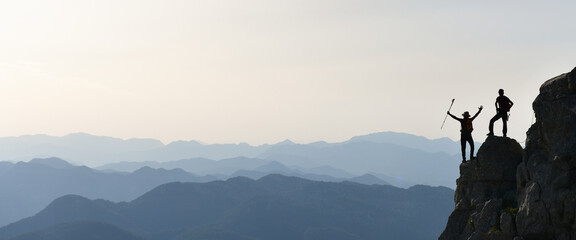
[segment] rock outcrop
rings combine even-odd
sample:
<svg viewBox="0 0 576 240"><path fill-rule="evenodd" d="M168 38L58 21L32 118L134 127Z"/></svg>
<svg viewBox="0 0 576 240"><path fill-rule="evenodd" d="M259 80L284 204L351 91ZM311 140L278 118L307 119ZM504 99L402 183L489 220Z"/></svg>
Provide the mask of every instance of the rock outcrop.
<svg viewBox="0 0 576 240"><path fill-rule="evenodd" d="M501 137L489 136L478 151L477 158L460 165L461 176L457 181L457 187L455 193L455 209L449 218L446 229L439 239L443 240L480 239L509 239L516 234L514 216L517 204L516 199L517 188L516 181L516 170L523 158L523 150L519 143L513 139Z"/></svg>
<svg viewBox="0 0 576 240"><path fill-rule="evenodd" d="M438 239L443 240L576 240L576 67L569 73L563 74L547 81L541 86L539 94L533 104L536 120L527 133L525 150L513 139L494 137L488 137L479 150L477 159L462 164L455 194L455 208L448 221L447 227Z"/></svg>
<svg viewBox="0 0 576 240"><path fill-rule="evenodd" d="M528 131L525 150L526 156L523 162L518 166L518 193L519 211L517 217L518 235L524 239L556 239L561 240L576 239L576 122L576 67L572 72L558 76L544 83L540 89L540 93L532 105L536 116L536 121Z"/></svg>

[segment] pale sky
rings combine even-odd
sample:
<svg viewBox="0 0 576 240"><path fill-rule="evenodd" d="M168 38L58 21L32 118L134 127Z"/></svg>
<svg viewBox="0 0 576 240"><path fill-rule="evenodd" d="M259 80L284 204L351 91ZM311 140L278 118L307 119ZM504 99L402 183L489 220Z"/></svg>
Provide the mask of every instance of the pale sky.
<svg viewBox="0 0 576 240"><path fill-rule="evenodd" d="M434 139L444 137L459 140L459 123L448 118L444 130L440 129L451 100L456 99L452 111L456 116L467 110L473 114L481 104L486 108L475 121L474 139L484 141L489 120L495 113L494 104L498 89L503 88L514 103L509 124L509 135L522 143L533 118L531 105L542 82L576 67L576 1L562 0L551 1L373 0L100 0L0 1L0 137L39 134L61 136L77 132L122 138L155 138L167 143L177 140L196 140L208 143L275 143L287 139L300 143L319 141L340 142L355 136L384 131L404 132ZM501 134L501 121L495 127L497 134Z"/></svg>

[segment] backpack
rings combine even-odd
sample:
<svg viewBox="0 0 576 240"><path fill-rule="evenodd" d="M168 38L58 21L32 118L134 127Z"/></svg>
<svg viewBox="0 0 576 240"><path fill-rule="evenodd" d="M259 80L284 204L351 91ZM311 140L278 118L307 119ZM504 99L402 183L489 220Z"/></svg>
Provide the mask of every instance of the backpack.
<svg viewBox="0 0 576 240"><path fill-rule="evenodd" d="M472 132L473 130L472 119L466 119L465 122L465 130L468 132Z"/></svg>

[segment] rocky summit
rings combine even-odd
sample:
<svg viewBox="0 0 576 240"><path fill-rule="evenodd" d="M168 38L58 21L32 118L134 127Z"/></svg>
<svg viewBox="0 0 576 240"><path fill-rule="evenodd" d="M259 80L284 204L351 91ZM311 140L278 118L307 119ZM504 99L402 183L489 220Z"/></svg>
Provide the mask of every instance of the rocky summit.
<svg viewBox="0 0 576 240"><path fill-rule="evenodd" d="M457 181L457 187L455 193L455 209L450 216L445 230L439 239L443 240L470 239L494 239L495 236L500 236L496 239L508 239L515 234L514 225L514 214L516 207L516 168L523 158L523 149L517 141L509 138L489 136L479 150L476 158L460 165L461 176Z"/></svg>
<svg viewBox="0 0 576 240"><path fill-rule="evenodd" d="M540 89L540 93L533 103L536 121L527 132L526 145L524 150L514 139L489 136L478 151L478 157L461 165L455 193L455 208L449 218L446 228L439 238L441 240L576 240L576 67L571 72L560 75L545 82Z"/></svg>

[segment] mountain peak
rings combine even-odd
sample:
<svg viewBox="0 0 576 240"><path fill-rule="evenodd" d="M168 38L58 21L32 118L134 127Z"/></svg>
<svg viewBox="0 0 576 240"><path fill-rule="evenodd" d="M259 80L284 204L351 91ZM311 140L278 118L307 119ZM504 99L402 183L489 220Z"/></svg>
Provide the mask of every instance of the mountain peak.
<svg viewBox="0 0 576 240"><path fill-rule="evenodd" d="M371 174L365 174L361 176L360 176L350 179L351 180L358 183L369 185L391 185L391 184Z"/></svg>
<svg viewBox="0 0 576 240"><path fill-rule="evenodd" d="M75 167L66 161L59 158L53 157L51 158L36 158L29 161L29 163L34 164L39 164L49 166L53 168L60 169Z"/></svg>
<svg viewBox="0 0 576 240"><path fill-rule="evenodd" d="M576 207L574 183L574 169L576 169L576 110L576 67L570 72L556 77L545 82L540 89L540 93L532 104L536 117L536 121L527 132L526 146L524 150L514 140L503 137L488 137L485 143L479 149L477 158L461 165L460 169L461 175L457 182L455 197L455 209L450 217L444 233L440 236L439 240L476 239L574 239L574 223L576 219L575 211Z"/></svg>
<svg viewBox="0 0 576 240"><path fill-rule="evenodd" d="M285 140L276 144L277 145L279 146L284 145L295 145L295 143L288 139Z"/></svg>

